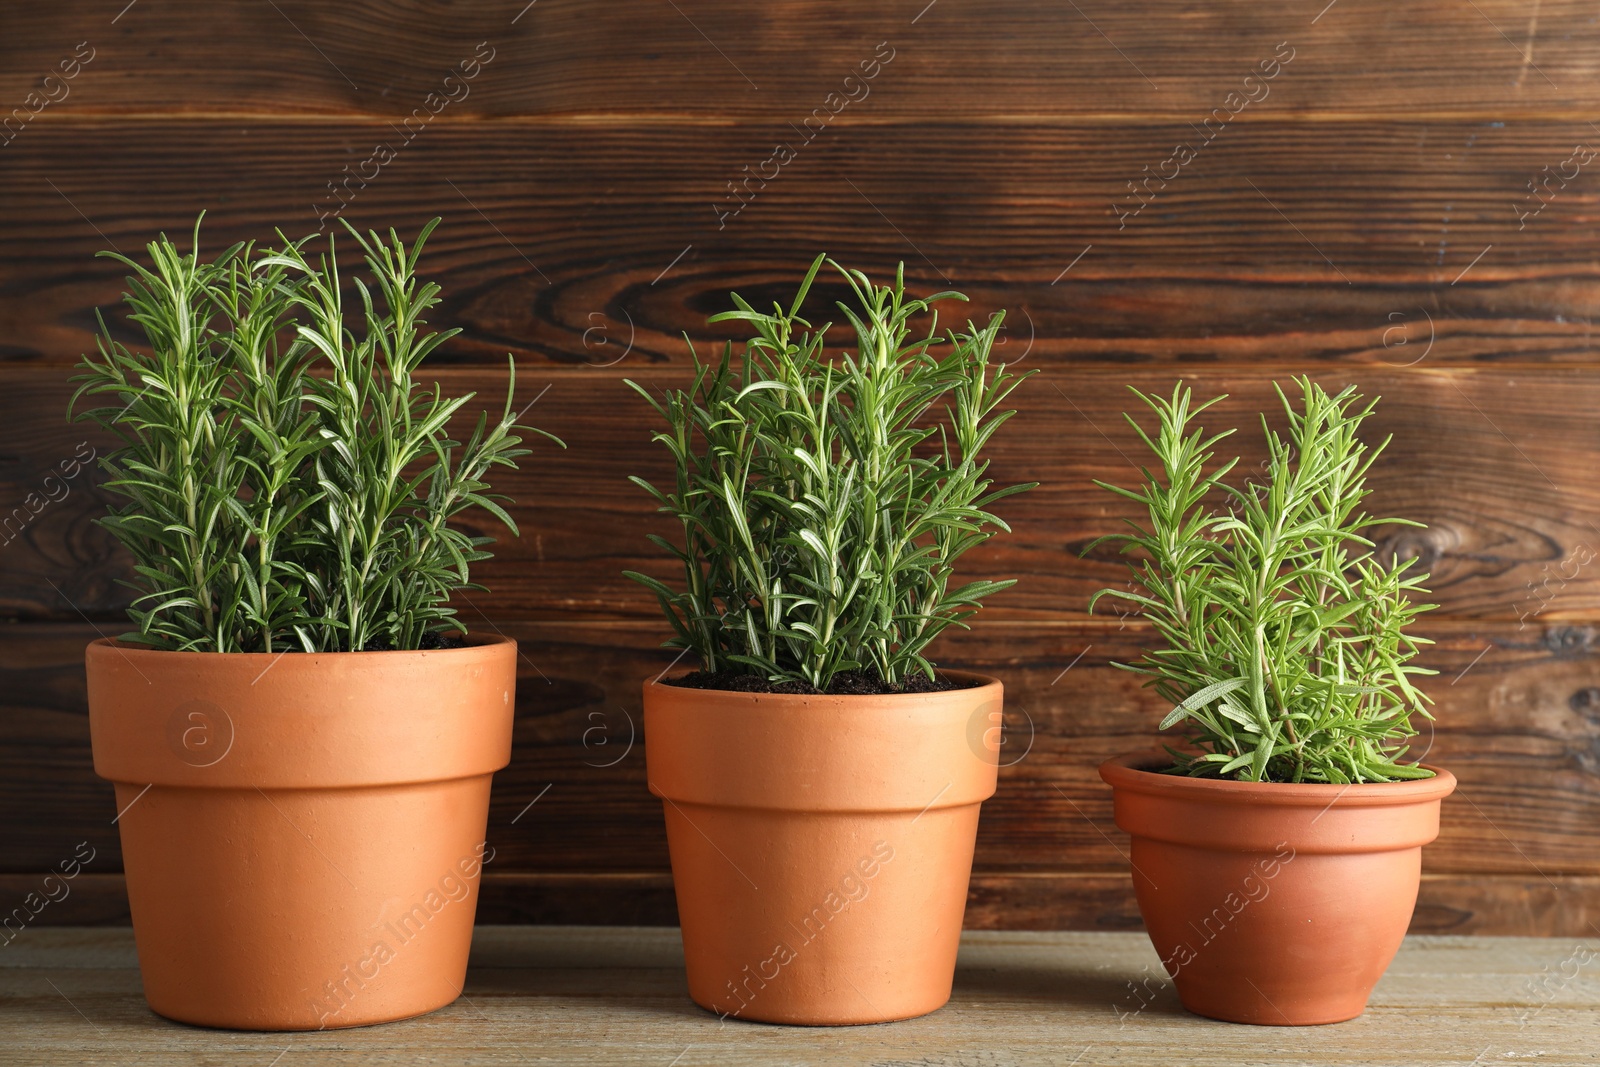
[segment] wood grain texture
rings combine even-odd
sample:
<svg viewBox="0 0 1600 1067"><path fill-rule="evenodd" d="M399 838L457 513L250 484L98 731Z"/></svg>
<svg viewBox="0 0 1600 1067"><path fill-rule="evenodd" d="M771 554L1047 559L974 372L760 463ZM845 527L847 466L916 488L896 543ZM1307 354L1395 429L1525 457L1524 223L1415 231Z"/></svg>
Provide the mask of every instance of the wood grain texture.
<svg viewBox="0 0 1600 1067"><path fill-rule="evenodd" d="M785 120L821 104L881 41L890 41L896 56L844 116L857 123L1109 118L1205 113L1284 41L1295 53L1260 106L1296 116L1333 113L1491 115L1591 110L1600 99L1594 77L1600 29L1580 0L1526 5L1507 0L1462 5L1433 0L1397 6L1382 0L1261 5L1232 0L1203 4L1158 0L1131 5L1098 0L1074 5L1022 0L997 5L950 0L861 5L835 0L783 0L754 8L724 0L674 6L637 0L594 6L574 0L513 0L471 5L430 2L324 4L293 0L264 5L183 0L123 10L124 3L74 0L9 12L0 54L0 101L19 103L82 40L97 51L59 106L64 114L232 113L402 116L443 87L443 77L485 41L496 55L441 117L533 118L546 121Z"/></svg>
<svg viewBox="0 0 1600 1067"><path fill-rule="evenodd" d="M1428 530L1395 527L1383 534L1382 549L1421 559L1442 616L1515 622L1586 622L1600 607L1600 493L1592 474L1600 465L1600 436L1591 413L1600 408L1600 379L1576 369L1321 368L1314 364L1277 366L1272 376L1233 367L1094 369L1049 364L1015 396L1022 411L992 442L993 475L1003 482L1038 481L1041 488L1005 502L1002 511L1015 530L967 557L966 570L974 577L1019 578L1019 585L991 600L986 618L1082 621L1092 591L1127 580L1112 548L1078 556L1093 539L1116 530L1133 509L1092 484L1095 478L1130 484L1142 447L1120 414L1136 403L1127 385L1168 393L1178 372L1203 395L1230 394L1217 418L1242 429L1235 439L1247 469L1265 456L1254 413L1278 406L1270 383L1306 368L1334 388L1350 381L1383 400L1369 425L1374 440L1393 434L1390 451L1373 474L1375 515L1403 515L1428 524ZM666 450L649 442L657 417L621 380L625 367L523 372L521 396L531 399L549 386L527 417L567 442L566 451L541 443L521 471L497 475L496 487L512 496L522 539L503 538L495 559L473 571L491 592L468 594L459 605L470 626L511 619L648 619L658 617L654 598L621 575L629 567L673 578L667 559L642 536L647 529L674 535L626 475L637 474L659 483L670 476ZM50 481L62 461L107 442L64 420L71 391L63 369L39 368L9 372L0 395L0 524L14 520L0 551L0 613L13 618L72 621L86 616L116 627L130 595L116 580L128 575L128 562L93 521L106 507L96 471ZM504 394L504 371L442 369L438 378L454 393L477 391L495 408ZM685 384L685 370L637 368L640 382L656 389Z"/></svg>
<svg viewBox="0 0 1600 1067"><path fill-rule="evenodd" d="M1133 477L1126 384L1164 391L1180 374L1204 394L1225 391L1247 468L1261 460L1252 414L1273 404L1270 383L1302 370L1385 397L1371 427L1395 440L1374 477L1374 510L1422 519L1428 530L1385 530L1381 550L1422 559L1441 608L1426 625L1441 719L1421 742L1462 779L1428 859L1418 930L1586 935L1600 919L1600 861L1592 847L1600 797L1600 467L1596 163L1600 21L1580 2L1337 0L1293 5L926 0L859 6L832 0L495 4L66 0L6 10L0 29L0 610L0 892L17 898L81 840L99 850L77 892L40 922L112 922L124 916L110 787L92 777L83 704L82 643L122 627L128 561L93 523L107 503L96 474L64 470L106 441L64 422L70 366L95 343L95 308L110 310L118 338L136 340L117 308L124 270L95 251L137 252L158 230L183 235L206 208L205 248L347 220L409 231L442 214L423 272L445 288L436 323L464 331L434 362L445 388L501 398L506 352L516 355L531 419L566 439L500 482L525 533L475 574L491 589L460 601L469 626L502 629L524 643L515 757L495 790L485 917L523 922L670 922L673 909L660 813L642 783L638 684L668 664L654 605L620 571L669 572L642 534L664 529L626 475L666 476L650 413L621 379L663 388L686 381L688 350L729 336L704 321L736 290L758 303L785 296L818 249L882 276L903 259L913 289L963 289L973 317L1009 311L1003 358L1043 372L1016 394L1021 413L994 444L994 475L1043 485L1004 504L1016 533L969 556L970 575L1021 579L939 655L1002 676L1026 751L985 810L969 916L976 926L1125 928L1134 920L1098 759L1146 744L1160 711L1108 662L1132 657L1148 635L1136 618L1086 617L1087 595L1124 579L1115 558L1077 553L1129 513L1090 482ZM1243 82L1263 60L1289 53L1269 81ZM817 306L843 293L825 280Z"/></svg>
<svg viewBox="0 0 1600 1067"><path fill-rule="evenodd" d="M1600 877L1573 875L1494 875L1472 874L1425 874L1410 927L1412 934L1566 937L1588 938L1600 919ZM667 871L580 873L488 871L482 881L478 912L479 923L672 926L678 921L672 878ZM964 925L967 930L1141 930L1142 924L1128 871L976 872L971 879ZM23 927L13 944L29 945L34 928L69 926L127 926L131 920L123 875L82 873L71 884L67 896L47 905ZM39 874L0 874L0 899L13 908L42 888Z"/></svg>
<svg viewBox="0 0 1600 1067"><path fill-rule="evenodd" d="M1196 134L1188 124L1049 127L1035 124L826 129L766 184L727 189L772 154L777 133L755 125L525 128L487 123L428 129L407 145L389 124L279 120L39 123L0 150L0 173L13 207L0 222L0 359L68 365L94 346L95 306L114 312L126 270L94 253L112 247L134 255L160 230L186 239L199 209L208 209L204 246L310 232L335 216L409 232L442 213L423 271L446 289L438 319L466 331L441 359L502 366L507 351L545 365L583 369L684 364L683 332L705 343L729 334L704 324L735 289L759 303L788 294L819 249L880 275L904 259L914 288L966 290L972 316L1010 309L1009 353L1073 365L1347 363L1396 366L1505 360L1595 363L1590 322L1600 302L1592 229L1600 204L1592 163L1528 220L1528 182L1598 135L1586 122L1245 122L1225 130L1166 186L1150 185L1144 210L1127 186ZM392 162L332 191L382 143L397 150ZM844 291L832 283L818 290L820 309Z"/></svg>
<svg viewBox="0 0 1600 1067"><path fill-rule="evenodd" d="M687 999L678 931L670 929L552 927L479 927L463 998L430 1016L377 1027L295 1035L232 1033L171 1024L148 1011L141 994L131 930L42 930L0 955L0 1018L20 1063L67 1057L193 1065L301 1057L345 1064L458 1063L516 1065L541 1059L564 1064L873 1064L877 1067L1016 1067L1076 1062L1084 1067L1173 1063L1209 1067L1265 1062L1282 1065L1404 1063L1411 1067L1440 1067L1531 1058L1548 1067L1576 1067L1593 1063L1597 982L1589 965L1592 941L1442 937L1408 937L1360 1018L1337 1026L1263 1029L1209 1021L1183 1012L1144 934L968 932L963 938L951 1003L928 1017L891 1025L810 1029L720 1022Z"/></svg>
<svg viewBox="0 0 1600 1067"><path fill-rule="evenodd" d="M1413 934L1569 937L1589 938L1600 923L1600 877L1572 875L1541 876L1425 873L1410 928ZM1143 929L1128 871L975 872L971 880L964 926L970 930L1076 930L1123 931ZM658 872L605 874L488 873L482 887L480 922L673 925L678 921L670 874ZM52 923L121 925L129 921L119 876L109 876L83 903L83 912L50 916ZM0 888L19 882L18 876L0 876Z"/></svg>
<svg viewBox="0 0 1600 1067"><path fill-rule="evenodd" d="M1441 673L1430 687L1439 720L1418 739L1418 750L1458 774L1461 790L1445 805L1441 838L1426 851L1426 871L1458 878L1436 904L1451 911L1428 921L1502 933L1535 927L1572 934L1597 917L1594 886L1600 869L1593 847L1593 827L1600 816L1600 654L1592 629L1456 625L1427 628L1437 641L1422 661ZM605 922L594 913L615 909L630 921L660 921L667 861L659 804L645 789L639 687L672 661L654 624L508 623L500 627L522 643L513 762L497 776L489 826L494 876L552 878L520 914ZM1122 876L1126 842L1111 820L1109 792L1094 770L1102 758L1148 747L1164 708L1108 663L1133 657L1147 636L1139 625L991 623L945 643L941 661L994 673L1007 684L1007 742L999 792L984 808L976 861L975 913L997 926L1075 924L1102 909L1107 898L1029 890L1029 877L1089 873ZM116 872L119 863L110 786L92 777L80 663L82 644L94 631L79 625L17 625L7 640L0 728L0 824L9 827L3 870L18 876L51 869L83 840L97 849L89 873ZM598 894L593 878L656 877L642 902L621 882ZM1504 877L1473 903L1475 880L1486 873ZM565 876L590 888L562 903Z"/></svg>

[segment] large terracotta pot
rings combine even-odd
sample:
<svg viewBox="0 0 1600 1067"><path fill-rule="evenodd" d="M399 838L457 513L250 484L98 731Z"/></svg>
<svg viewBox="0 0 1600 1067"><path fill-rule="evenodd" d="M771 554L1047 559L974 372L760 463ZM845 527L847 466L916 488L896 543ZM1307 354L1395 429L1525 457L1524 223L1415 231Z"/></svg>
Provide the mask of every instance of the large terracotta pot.
<svg viewBox="0 0 1600 1067"><path fill-rule="evenodd" d="M1338 1022L1356 1017L1399 948L1412 916L1419 885L1421 847L1438 836L1440 803L1457 784L1448 770L1419 781L1349 785L1253 783L1156 774L1172 760L1160 753L1127 756L1102 763L1099 774L1113 787L1115 823L1132 836L1131 862L1138 904L1152 941L1186 1008L1211 1018L1263 1025L1306 1025Z"/></svg>
<svg viewBox="0 0 1600 1067"><path fill-rule="evenodd" d="M663 802L691 996L698 1004L727 1018L816 1025L872 1023L918 1016L941 1007L950 997L981 803L995 791L1002 688L994 679L948 672L950 678L979 683L969 688L928 694L795 696L699 690L658 683L644 686L645 734L649 787Z"/></svg>
<svg viewBox="0 0 1600 1067"><path fill-rule="evenodd" d="M509 762L515 683L515 642L493 638L446 650L348 653L226 654L155 651L98 640L87 648L90 723L96 772L115 783L126 880L145 995L155 1012L183 1022L228 1028L286 1030L344 1027L408 1018L451 1003L462 990L482 865L493 857L484 844L491 775Z"/></svg>

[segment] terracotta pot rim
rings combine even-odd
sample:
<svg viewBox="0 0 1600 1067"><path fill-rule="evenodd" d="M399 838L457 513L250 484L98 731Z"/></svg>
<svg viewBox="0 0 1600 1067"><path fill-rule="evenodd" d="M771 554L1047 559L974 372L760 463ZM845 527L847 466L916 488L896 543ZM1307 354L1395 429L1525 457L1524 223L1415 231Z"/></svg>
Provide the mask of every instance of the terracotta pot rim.
<svg viewBox="0 0 1600 1067"><path fill-rule="evenodd" d="M1437 801L1453 792L1458 782L1450 771L1425 762L1419 765L1436 773L1433 778L1381 783L1350 784L1247 782L1219 779L1201 779L1160 773L1151 767L1171 762L1169 754L1159 749L1126 754L1104 761L1099 768L1100 777L1114 788L1159 797L1209 803L1295 807L1321 807L1336 803L1341 807L1373 807Z"/></svg>
<svg viewBox="0 0 1600 1067"><path fill-rule="evenodd" d="M105 639L88 644L85 655L90 734L96 774L115 782L206 789L330 789L445 781L489 774L508 765L515 712L516 642L489 637L464 648L350 653L228 653L125 649Z"/></svg>
<svg viewBox="0 0 1600 1067"><path fill-rule="evenodd" d="M910 693L858 694L828 694L765 693L675 686L667 687L676 692L693 694L698 702L722 705L728 703L802 706L816 702L825 702L838 707L860 702L888 702L898 706L974 694L1003 686L998 678L973 671L936 669L937 674L953 679L974 680L977 684L955 689ZM645 683L645 689L691 674L695 668L686 668Z"/></svg>
<svg viewBox="0 0 1600 1067"><path fill-rule="evenodd" d="M674 803L719 807L815 812L912 812L981 803L995 792L1003 683L985 676L949 673L981 683L972 687L927 693L867 694L778 694L707 690L646 683L642 686L647 783L652 793Z"/></svg>
<svg viewBox="0 0 1600 1067"><path fill-rule="evenodd" d="M395 658L408 656L459 655L478 651L484 648L516 643L514 639L498 634L474 634L464 635L462 644L432 649L407 649L372 651L305 652L297 649L287 649L274 652L225 652L158 649L127 642L111 637L100 637L88 643L90 648L97 646L116 650L134 658L157 657L166 662L198 656L208 662L230 659L242 662L263 661L291 654L311 660L324 657L337 657L342 661L354 662L358 661L377 662L379 657Z"/></svg>

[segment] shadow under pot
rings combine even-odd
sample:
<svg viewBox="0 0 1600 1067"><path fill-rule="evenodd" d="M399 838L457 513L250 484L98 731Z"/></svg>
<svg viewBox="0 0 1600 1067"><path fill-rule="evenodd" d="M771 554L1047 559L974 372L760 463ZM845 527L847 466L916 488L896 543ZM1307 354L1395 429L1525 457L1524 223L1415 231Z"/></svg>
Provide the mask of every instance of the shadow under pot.
<svg viewBox="0 0 1600 1067"><path fill-rule="evenodd" d="M1414 910L1419 885L1422 847L1437 837L1441 800L1455 789L1455 776L1433 767L1437 777L1410 781L1346 785L1237 782L1158 773L1172 762L1165 753L1129 755L1102 763L1099 774L1113 787L1115 824L1132 836L1130 860L1139 908L1152 941L1187 1010L1215 1019L1261 1025L1308 1025L1341 1022L1362 1014L1372 990L1400 947Z"/></svg>
<svg viewBox="0 0 1600 1067"><path fill-rule="evenodd" d="M356 1026L412 1017L454 1002L462 990L483 863L491 775L508 764L514 708L516 644L500 637L437 650L342 653L228 653L159 651L100 640L86 650L90 723L96 773L114 782L130 906L145 996L153 1011L180 1022L237 1029L302 1030Z"/></svg>
<svg viewBox="0 0 1600 1067"><path fill-rule="evenodd" d="M946 671L944 676L970 687L931 693L874 695L791 695L703 690L658 683L644 685L645 737L649 789L662 798L691 998L724 1018L807 1025L866 1024L914 1017L936 1010L949 1000L963 920L981 802L995 792L1003 687L992 678Z"/></svg>

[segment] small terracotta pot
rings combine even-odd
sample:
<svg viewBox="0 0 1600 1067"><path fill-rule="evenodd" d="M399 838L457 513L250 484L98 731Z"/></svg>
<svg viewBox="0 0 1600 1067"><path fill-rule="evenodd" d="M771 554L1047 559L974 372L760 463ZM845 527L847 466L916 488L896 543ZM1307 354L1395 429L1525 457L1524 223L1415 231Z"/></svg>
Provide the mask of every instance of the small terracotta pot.
<svg viewBox="0 0 1600 1067"><path fill-rule="evenodd" d="M975 682L970 688L925 694L799 696L700 690L659 683L643 687L649 789L663 800L691 997L701 1006L730 1018L816 1026L873 1023L919 1016L941 1007L950 997L981 803L995 791L1003 686L994 679L946 671L950 679Z"/></svg>
<svg viewBox="0 0 1600 1067"><path fill-rule="evenodd" d="M491 775L509 762L515 686L515 643L499 637L441 650L346 653L229 654L156 651L100 640L87 647L90 724L96 773L115 782L127 886L145 995L153 1011L180 1022L239 1029L292 1030L355 1026L412 1017L451 1003L462 990L482 864L493 857L484 844Z"/></svg>
<svg viewBox="0 0 1600 1067"><path fill-rule="evenodd" d="M1438 834L1440 803L1457 785L1453 775L1439 768L1430 780L1350 785L1255 783L1156 774L1172 762L1165 753L1123 756L1101 764L1100 775L1113 787L1115 823L1132 836L1131 863L1139 908L1152 941L1186 1009L1215 1019L1262 1025L1306 1025L1340 1022L1358 1016L1401 943L1413 913L1419 885L1422 847Z"/></svg>

